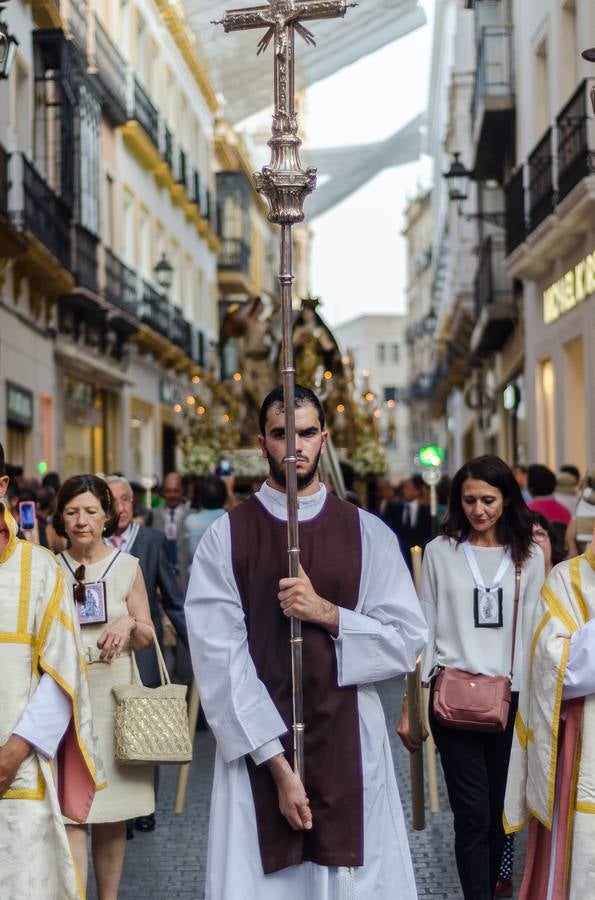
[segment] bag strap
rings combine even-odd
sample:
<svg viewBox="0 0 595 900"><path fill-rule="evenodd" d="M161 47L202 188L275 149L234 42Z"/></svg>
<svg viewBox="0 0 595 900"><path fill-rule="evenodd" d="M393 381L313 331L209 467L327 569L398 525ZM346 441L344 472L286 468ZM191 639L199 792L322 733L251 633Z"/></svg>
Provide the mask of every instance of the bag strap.
<svg viewBox="0 0 595 900"><path fill-rule="evenodd" d="M513 622L511 655L510 678L512 683L515 652L517 619L518 617L518 610L520 594L521 570L521 566L517 563L515 566L515 584L514 605Z"/></svg>
<svg viewBox="0 0 595 900"><path fill-rule="evenodd" d="M158 663L161 685L164 686L172 683L169 676L158 640L155 631L153 631L153 643ZM131 681L133 684L142 685L142 680L138 668L134 651L131 647L130 651L131 661L131 668L132 676Z"/></svg>

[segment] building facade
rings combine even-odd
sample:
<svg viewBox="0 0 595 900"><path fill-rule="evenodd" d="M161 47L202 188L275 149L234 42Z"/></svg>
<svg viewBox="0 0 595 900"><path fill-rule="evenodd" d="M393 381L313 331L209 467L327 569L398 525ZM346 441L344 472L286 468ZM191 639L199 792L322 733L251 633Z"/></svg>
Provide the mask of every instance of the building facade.
<svg viewBox="0 0 595 900"><path fill-rule="evenodd" d="M0 433L9 461L23 464L28 475L52 467L66 476L83 471L124 471L132 478L159 476L180 463L179 438L184 428L184 404L201 372L215 367L218 336L217 233L213 142L216 98L183 19L170 4L145 0L115 4L49 0L39 4L12 3L5 17L20 46L8 81L0 82Z"/></svg>
<svg viewBox="0 0 595 900"><path fill-rule="evenodd" d="M406 317L397 315L362 315L332 328L342 353L351 356L355 378L356 395L366 398L371 395L369 402L374 404L374 414L377 418L386 451L390 475L403 477L411 473L413 466L413 457L410 440L409 411L407 404L408 368L407 351L405 339Z"/></svg>

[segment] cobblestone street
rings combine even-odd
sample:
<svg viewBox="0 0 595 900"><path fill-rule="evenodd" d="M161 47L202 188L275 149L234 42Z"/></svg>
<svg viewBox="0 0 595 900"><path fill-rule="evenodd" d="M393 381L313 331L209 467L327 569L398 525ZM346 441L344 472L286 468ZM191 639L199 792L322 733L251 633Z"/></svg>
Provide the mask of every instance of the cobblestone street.
<svg viewBox="0 0 595 900"><path fill-rule="evenodd" d="M174 816L173 805L178 771L177 767L162 767L156 831L149 834L136 834L134 840L128 842L120 900L203 900L206 859L209 803L214 757L214 741L210 732L200 731L197 736L193 769L190 777L185 810L182 815ZM410 831L410 842L420 900L460 900L461 896L454 860L452 822L443 782L440 776L440 813L426 816L426 829L420 832ZM387 717L400 792L406 819L410 823L410 803L408 755L394 733L393 727L401 701L402 683L396 680L378 685ZM517 839L516 872L521 872L525 839ZM88 895L89 900L97 900L91 876ZM399 887L395 884L394 900L399 900ZM519 877L514 880L518 889Z"/></svg>

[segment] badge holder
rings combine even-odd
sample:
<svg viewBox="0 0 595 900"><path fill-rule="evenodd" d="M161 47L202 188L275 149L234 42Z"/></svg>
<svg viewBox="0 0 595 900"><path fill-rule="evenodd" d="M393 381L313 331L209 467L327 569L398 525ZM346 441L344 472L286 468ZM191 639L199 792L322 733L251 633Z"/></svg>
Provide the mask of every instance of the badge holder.
<svg viewBox="0 0 595 900"><path fill-rule="evenodd" d="M487 589L481 589L476 587L474 590L474 622L476 628L500 628L503 624L503 591L501 587L495 590Z"/></svg>

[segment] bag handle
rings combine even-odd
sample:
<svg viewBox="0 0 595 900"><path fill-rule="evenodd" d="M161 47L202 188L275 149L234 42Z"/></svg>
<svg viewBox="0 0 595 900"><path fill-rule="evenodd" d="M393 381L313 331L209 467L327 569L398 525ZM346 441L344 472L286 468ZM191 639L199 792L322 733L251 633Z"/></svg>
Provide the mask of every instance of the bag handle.
<svg viewBox="0 0 595 900"><path fill-rule="evenodd" d="M514 606L511 655L510 680L512 683L515 652L517 619L520 593L521 567L518 563L515 566L515 583Z"/></svg>
<svg viewBox="0 0 595 900"><path fill-rule="evenodd" d="M158 663L161 685L163 686L171 684L171 680L169 676L158 640L155 632L153 628L153 643ZM130 650L132 678L131 679L132 684L143 685L136 660L135 653L131 646Z"/></svg>

